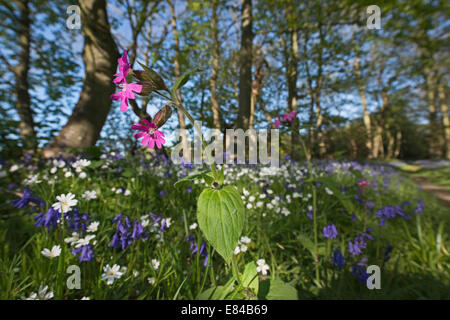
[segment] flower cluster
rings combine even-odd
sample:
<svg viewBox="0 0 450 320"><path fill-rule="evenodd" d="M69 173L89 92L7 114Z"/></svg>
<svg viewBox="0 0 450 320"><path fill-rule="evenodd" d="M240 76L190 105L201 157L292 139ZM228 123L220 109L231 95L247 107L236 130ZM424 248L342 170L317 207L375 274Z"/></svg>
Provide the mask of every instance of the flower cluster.
<svg viewBox="0 0 450 320"><path fill-rule="evenodd" d="M117 77L112 81L116 84L118 84L121 89L121 91L114 93L109 97L113 100L120 100L121 102L120 110L123 112L127 111L128 103L128 99L135 99L135 96L133 92L140 93L142 90L142 85L127 82L127 76L131 68L127 56L127 52L128 51L124 50L123 56L118 59L119 68L119 72L113 76Z"/></svg>
<svg viewBox="0 0 450 320"><path fill-rule="evenodd" d="M144 240L147 240L149 236L144 230L143 225L137 220L132 223L128 216L123 219L122 220L123 214L119 213L112 221L113 224L117 224L115 233L112 240L108 247L119 248L124 250L135 241L141 238Z"/></svg>
<svg viewBox="0 0 450 320"><path fill-rule="evenodd" d="M186 241L190 243L190 250L192 254L196 254L198 251L198 254L199 256L204 258L203 262L203 266L206 267L208 262L208 258L209 258L206 248L206 243L204 242L201 243L200 248L199 250L198 247L196 239L191 235L189 235Z"/></svg>
<svg viewBox="0 0 450 320"><path fill-rule="evenodd" d="M282 122L292 122L294 118L297 114L297 112L292 111L288 113L285 113L282 117L278 116L274 123L275 128L279 128Z"/></svg>

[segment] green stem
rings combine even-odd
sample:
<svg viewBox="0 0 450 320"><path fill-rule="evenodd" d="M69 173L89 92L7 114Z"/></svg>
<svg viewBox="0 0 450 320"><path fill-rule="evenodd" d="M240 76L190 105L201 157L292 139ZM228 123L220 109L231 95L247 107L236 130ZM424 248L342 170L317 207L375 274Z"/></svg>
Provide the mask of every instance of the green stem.
<svg viewBox="0 0 450 320"><path fill-rule="evenodd" d="M206 151L207 147L206 140L205 140L201 130L196 124L194 119L193 118L181 103L182 102L172 100L172 102L177 108L183 112L190 121L192 124L198 135L199 135L202 142L203 147ZM213 160L210 153L208 152L207 151L208 160L215 179L217 179L217 171Z"/></svg>
<svg viewBox="0 0 450 320"><path fill-rule="evenodd" d="M319 266L318 247L318 243L317 220L317 198L316 187L312 178L312 170L311 163L304 140L300 137L300 141L304 150L305 156L307 161L308 173L308 179L312 185L313 193L313 218L314 240L315 262L315 266L316 280L318 286L320 279Z"/></svg>
<svg viewBox="0 0 450 320"><path fill-rule="evenodd" d="M318 284L320 279L319 274L319 265L318 246L318 242L317 221L317 216L316 211L317 213L316 202L317 198L316 191L316 187L313 181L313 221L314 227L313 225L314 231L314 235L315 259L315 263L316 279Z"/></svg>
<svg viewBox="0 0 450 320"><path fill-rule="evenodd" d="M242 285L238 268L236 258L236 257L233 253L232 262L232 268L234 275L236 278L239 284L239 286L243 286Z"/></svg>

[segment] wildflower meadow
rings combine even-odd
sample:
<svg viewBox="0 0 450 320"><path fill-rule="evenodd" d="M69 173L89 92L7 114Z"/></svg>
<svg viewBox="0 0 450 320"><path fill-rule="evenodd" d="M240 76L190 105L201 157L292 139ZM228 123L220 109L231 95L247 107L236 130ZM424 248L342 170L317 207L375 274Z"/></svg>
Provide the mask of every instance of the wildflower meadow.
<svg viewBox="0 0 450 320"><path fill-rule="evenodd" d="M164 1L108 1L113 29L124 22L113 14L128 12L132 44L118 48L109 28L106 0L86 0L68 8L82 18L65 24L75 38L82 31L84 75L80 99L64 127L58 122L68 102L55 84L60 80L58 71L49 66L47 71L55 76L46 90L28 90L18 84L17 110L20 121L7 120L0 122L0 299L5 300L213 300L430 299L450 300L450 216L448 178L445 111L440 113L444 124L439 138L431 139L429 152L414 139L411 127L424 128L422 118L415 123L389 115L392 109L410 103L398 97L405 91L391 92L392 87L401 86L395 80L379 81L380 91L361 81L360 68L355 73L363 105L363 118L345 124L340 113L331 113L331 106L323 109L345 85L334 78L331 65L325 66L326 76L320 74L328 59L350 65L341 57L350 55L355 66L365 47L354 44L363 34L353 30L352 40L345 41L345 32L328 25L321 14L309 24L295 24L292 14L302 8L312 15L327 9L333 22L333 1L319 8L314 1L298 4L294 1L261 1L256 4L245 0L228 8L227 1L187 1L183 7L190 16L176 24L182 4ZM242 40L238 59L219 50L220 12L226 21L244 21L235 27ZM279 98L262 89L265 69L274 76L278 67L287 72L288 108L277 108ZM202 77L209 77L209 64L202 65L203 49L191 57L179 46L201 46L203 39L191 39L191 27L201 32L211 27L212 76L206 86ZM0 15L17 11L24 17L41 8L34 21L54 15L60 3L47 6L37 1L19 1L0 10ZM22 59L17 66L27 65L32 75L46 65L32 60L49 40L32 29L31 67ZM146 17L170 12L165 29L159 24L158 33L172 31L171 39L152 42L153 23ZM281 36L286 66L281 67L274 63L277 37ZM272 19L283 28L277 36L262 32ZM371 107L382 100L382 110L369 115L366 106L365 85ZM45 110L39 113L26 108L25 102L39 100ZM211 87L211 103L204 103L204 94L194 95L197 89ZM230 58L239 68L239 75L218 61ZM444 72L430 101L440 106L439 91ZM202 24L194 19L211 9L211 20ZM63 55L57 61L69 72L71 58ZM252 50L252 19L260 48ZM308 61L323 51L330 52L309 68ZM310 80L297 86L297 68ZM329 99L320 102L322 79ZM336 36L353 46L345 52ZM138 49L146 40L153 53ZM14 68L17 83L23 80L18 66ZM234 89L223 81L238 77ZM429 161L410 162L423 154ZM174 63L174 73L167 73L166 65ZM48 19L48 29L60 18ZM66 79L66 85L75 88L79 85ZM420 178L437 188L431 191ZM174 42L174 47L164 47L164 41ZM396 28L387 24L385 33ZM274 12L285 16L280 22ZM310 94L311 105L303 101ZM239 107L227 103L239 100ZM56 108L50 101L62 101ZM266 86L279 85L279 79ZM143 27L150 36L140 34ZM11 55L2 49L0 56ZM320 47L311 49L315 40ZM400 12L411 12L400 6ZM19 131L6 131L11 126Z"/></svg>

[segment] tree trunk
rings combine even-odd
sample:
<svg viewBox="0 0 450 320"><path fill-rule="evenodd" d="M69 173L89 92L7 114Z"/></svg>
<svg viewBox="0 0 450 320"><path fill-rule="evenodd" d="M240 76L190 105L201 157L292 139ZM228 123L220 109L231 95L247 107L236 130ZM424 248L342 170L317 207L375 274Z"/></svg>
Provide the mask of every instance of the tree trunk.
<svg viewBox="0 0 450 320"><path fill-rule="evenodd" d="M318 146L319 155L322 159L324 156L326 151L323 132L322 133L323 116L321 106L321 90L323 78L322 69L323 71L323 58L324 36L322 28L322 24L323 23L319 22L319 34L320 40L318 62L318 66L317 83L315 88L316 116L316 139Z"/></svg>
<svg viewBox="0 0 450 320"><path fill-rule="evenodd" d="M257 54L257 60L255 74L254 78L252 82L251 106L250 118L249 123L249 128L254 128L255 117L256 109L256 105L258 101L258 97L264 80L264 68L267 64L266 60L265 60L261 49L259 47Z"/></svg>
<svg viewBox="0 0 450 320"><path fill-rule="evenodd" d="M363 122L365 127L366 133L366 147L368 151L368 157L369 159L373 158L373 143L372 138L371 125L370 116L368 111L367 106L366 94L362 82L360 68L359 59L357 55L355 55L355 60L354 64L355 68L355 72L358 84L358 87L363 108Z"/></svg>
<svg viewBox="0 0 450 320"><path fill-rule="evenodd" d="M299 53L298 42L298 30L295 24L294 8L292 2L290 2L286 14L289 25L289 30L290 46L287 51L287 64L286 69L287 73L288 95L288 110L294 112L298 113L298 99L297 90L298 68L298 57ZM300 160L300 149L299 126L299 122L296 116L290 124L292 130L291 135L291 158L295 160Z"/></svg>
<svg viewBox="0 0 450 320"><path fill-rule="evenodd" d="M446 159L450 159L450 126L449 111L446 99L446 95L444 85L446 84L442 83L438 85L438 89L440 108L442 119L444 132L445 150L445 157Z"/></svg>
<svg viewBox="0 0 450 320"><path fill-rule="evenodd" d="M180 52L179 35L178 33L176 17L174 4L173 4L172 0L168 0L169 5L171 13L171 24L173 29L174 43L175 49L174 72L175 77L177 78L181 75L180 66ZM179 127L180 131L183 145L183 149L190 154L183 154L183 156L188 162L191 158L190 153L190 149L188 145L186 130L186 123L184 113L178 109L178 113ZM178 99L182 102L181 89L177 90Z"/></svg>
<svg viewBox="0 0 450 320"><path fill-rule="evenodd" d="M53 141L46 146L43 152L43 157L54 157L70 148L86 147L94 145L98 139L101 131L111 107L111 101L109 97L115 89L112 79L117 67L117 61L119 54L111 33L107 15L105 0L83 0L78 2L81 10L82 28L84 39L83 59L85 67L85 75L82 89L79 100L67 122Z"/></svg>
<svg viewBox="0 0 450 320"><path fill-rule="evenodd" d="M373 141L373 157L376 158L384 158L384 150L382 134L383 132L383 127L379 124L377 122L376 126L375 133Z"/></svg>
<svg viewBox="0 0 450 320"><path fill-rule="evenodd" d="M16 1L20 14L17 34L20 50L18 57L18 64L13 69L15 75L16 85L16 108L20 117L20 121L19 126L21 139L23 144L24 151L27 152L34 153L37 143L36 132L35 134L33 117L31 107L31 101L29 91L28 73L30 65L30 45L31 41L30 28L31 21L29 15L30 15L29 4L29 0L23 0L19 1Z"/></svg>
<svg viewBox="0 0 450 320"><path fill-rule="evenodd" d="M246 131L249 127L249 125L251 106L251 97L252 75L252 43L253 39L252 22L252 0L242 0L241 32L241 43L239 67L240 68L239 85L239 104L238 115L236 123L237 128L241 128Z"/></svg>
<svg viewBox="0 0 450 320"><path fill-rule="evenodd" d="M387 140L387 149L386 158L391 159L393 158L394 154L395 139L393 134L392 134L390 125L388 124L386 124L385 128Z"/></svg>
<svg viewBox="0 0 450 320"><path fill-rule="evenodd" d="M213 124L215 129L221 130L220 111L220 107L218 102L217 93L217 79L219 68L219 43L218 38L217 15L218 1L214 0L212 6L211 33L212 31L213 47L212 72L210 83L211 101L213 117Z"/></svg>
<svg viewBox="0 0 450 320"><path fill-rule="evenodd" d="M438 158L441 156L439 144L438 123L437 119L436 98L436 83L435 78L433 72L430 68L425 68L426 85L426 89L428 108L429 114L428 112L429 128L430 133L429 140L429 156L432 158Z"/></svg>
<svg viewBox="0 0 450 320"><path fill-rule="evenodd" d="M396 137L395 145L394 158L396 158L397 159L400 155L401 151L402 139L402 135L401 128L399 127L397 128Z"/></svg>

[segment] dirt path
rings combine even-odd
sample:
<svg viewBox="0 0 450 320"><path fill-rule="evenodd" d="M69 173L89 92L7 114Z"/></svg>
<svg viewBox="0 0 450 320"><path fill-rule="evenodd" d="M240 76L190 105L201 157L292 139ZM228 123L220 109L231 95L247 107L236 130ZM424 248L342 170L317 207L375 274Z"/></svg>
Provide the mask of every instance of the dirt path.
<svg viewBox="0 0 450 320"><path fill-rule="evenodd" d="M434 184L427 180L421 177L415 176L413 174L412 178L422 189L434 195L439 199L449 206L450 206L450 190L447 188Z"/></svg>

